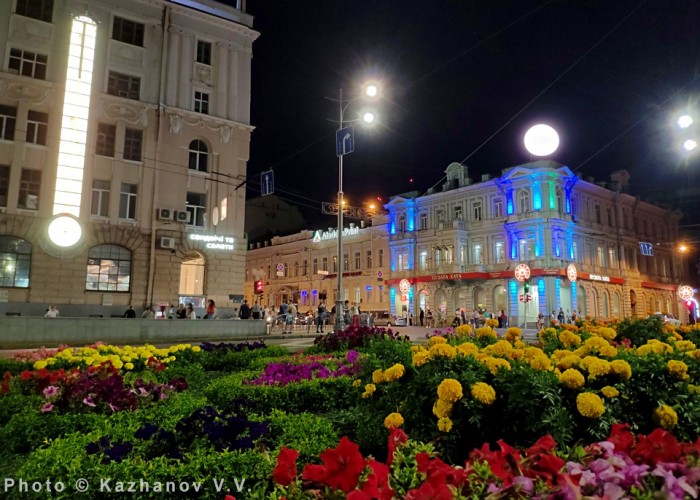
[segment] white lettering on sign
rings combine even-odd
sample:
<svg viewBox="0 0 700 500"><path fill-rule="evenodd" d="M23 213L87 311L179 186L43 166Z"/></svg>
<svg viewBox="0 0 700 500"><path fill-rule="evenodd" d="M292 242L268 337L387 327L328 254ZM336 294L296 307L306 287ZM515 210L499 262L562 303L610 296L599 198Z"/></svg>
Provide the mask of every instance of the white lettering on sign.
<svg viewBox="0 0 700 500"><path fill-rule="evenodd" d="M188 239L192 241L200 241L205 243L205 248L215 250L221 250L234 251L234 238L226 236L216 235L190 234Z"/></svg>
<svg viewBox="0 0 700 500"><path fill-rule="evenodd" d="M610 278L609 276L605 276L590 274L589 277L590 280L601 281L606 282L610 282Z"/></svg>
<svg viewBox="0 0 700 500"><path fill-rule="evenodd" d="M312 242L319 242L332 239L337 239L337 228L329 231L325 231L317 230L314 235ZM342 235L344 237L357 235L361 232L359 227L352 227L350 228L344 228Z"/></svg>

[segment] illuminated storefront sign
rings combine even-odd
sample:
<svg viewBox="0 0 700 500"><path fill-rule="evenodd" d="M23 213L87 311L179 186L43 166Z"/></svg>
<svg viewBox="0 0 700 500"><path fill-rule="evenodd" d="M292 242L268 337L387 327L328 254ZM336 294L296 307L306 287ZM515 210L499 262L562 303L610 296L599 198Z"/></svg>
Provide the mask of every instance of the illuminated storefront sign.
<svg viewBox="0 0 700 500"><path fill-rule="evenodd" d="M317 230L314 235L312 242L319 242L327 240L337 239L337 229L331 229L333 230L325 231ZM359 227L351 227L349 228L344 228L342 235L344 237L357 235L361 232Z"/></svg>
<svg viewBox="0 0 700 500"><path fill-rule="evenodd" d="M191 241L205 242L206 249L234 251L234 238L225 236L215 235L190 234L188 238Z"/></svg>
<svg viewBox="0 0 700 500"><path fill-rule="evenodd" d="M589 276L589 280L606 282L610 282L611 281L609 276L604 276L600 275L590 274Z"/></svg>

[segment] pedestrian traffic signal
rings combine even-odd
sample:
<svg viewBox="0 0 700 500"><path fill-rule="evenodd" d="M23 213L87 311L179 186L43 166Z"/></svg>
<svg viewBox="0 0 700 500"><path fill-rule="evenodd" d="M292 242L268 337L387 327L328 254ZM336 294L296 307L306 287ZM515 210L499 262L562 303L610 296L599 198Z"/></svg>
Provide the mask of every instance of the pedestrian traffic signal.
<svg viewBox="0 0 700 500"><path fill-rule="evenodd" d="M524 290L525 294L529 293L530 288L529 283L530 282L526 281L524 283Z"/></svg>
<svg viewBox="0 0 700 500"><path fill-rule="evenodd" d="M254 284L254 292L259 295L263 293L264 285L262 280L256 280Z"/></svg>

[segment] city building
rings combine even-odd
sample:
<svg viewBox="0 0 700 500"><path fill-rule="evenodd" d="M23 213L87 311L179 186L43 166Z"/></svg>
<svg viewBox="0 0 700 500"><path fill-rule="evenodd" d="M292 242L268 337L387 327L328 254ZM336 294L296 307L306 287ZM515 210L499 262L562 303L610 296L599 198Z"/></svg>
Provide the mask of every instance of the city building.
<svg viewBox="0 0 700 500"><path fill-rule="evenodd" d="M451 319L457 308L507 313L511 325L534 324L538 312L549 318L552 313L580 311L583 315L602 319L646 316L657 311L668 312L687 320L688 312L676 293L679 286L687 283L681 254L676 253L673 245L678 239L680 213L646 203L622 191L630 175L625 170L612 174L611 189L581 178L565 166L547 159L507 169L497 179L484 175L478 183L470 180L467 167L458 163L449 164L441 190L420 195L395 197L387 203L391 270L385 282L392 314L407 309L414 315L428 307Z"/></svg>
<svg viewBox="0 0 700 500"><path fill-rule="evenodd" d="M305 313L309 309L315 309L323 299L329 310L336 304L338 278L337 251L337 228L326 229L306 230L287 236L276 236L270 241L250 245L246 263L246 285L245 294L249 301L259 300L260 296L254 291L254 282L262 281L262 306L279 306L283 301L297 303L299 312ZM365 312L388 311L390 307L388 289L383 285L390 269L387 222L381 215L374 218L371 226L350 224L343 232L342 299L360 303L361 310Z"/></svg>
<svg viewBox="0 0 700 500"><path fill-rule="evenodd" d="M255 243L259 241L270 240L273 236L289 234L300 231L306 227L302 214L296 206L291 205L275 194L250 198L246 199L245 222L245 229L249 243Z"/></svg>
<svg viewBox="0 0 700 500"><path fill-rule="evenodd" d="M121 313L130 303L136 309L185 301L202 308L205 298L216 300L221 315L234 311L236 297L243 294L246 243L244 235L245 192L240 187L245 179L251 134L250 109L252 45L258 35L242 0L225 4L211 0L7 0L0 3L0 259L0 314L37 315L52 303L65 316L109 316Z"/></svg>

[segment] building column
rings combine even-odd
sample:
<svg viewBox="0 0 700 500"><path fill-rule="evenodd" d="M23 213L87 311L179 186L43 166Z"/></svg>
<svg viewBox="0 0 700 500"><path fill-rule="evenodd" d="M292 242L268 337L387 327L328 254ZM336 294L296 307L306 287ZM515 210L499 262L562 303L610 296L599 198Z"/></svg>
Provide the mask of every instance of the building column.
<svg viewBox="0 0 700 500"><path fill-rule="evenodd" d="M168 50L167 59L168 63L166 81L166 104L170 106L177 106L178 77L179 71L178 63L179 57L180 35L179 31L175 28L171 27L168 33Z"/></svg>
<svg viewBox="0 0 700 500"><path fill-rule="evenodd" d="M216 103L217 115L228 119L230 118L227 114L227 83L228 69L229 49L227 43L220 43L217 48L218 53L217 82L217 91Z"/></svg>
<svg viewBox="0 0 700 500"><path fill-rule="evenodd" d="M191 86L193 63L193 53L194 37L190 34L183 34L181 37L181 43L179 73L179 86L177 103L179 108L191 110L192 106Z"/></svg>

